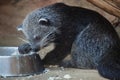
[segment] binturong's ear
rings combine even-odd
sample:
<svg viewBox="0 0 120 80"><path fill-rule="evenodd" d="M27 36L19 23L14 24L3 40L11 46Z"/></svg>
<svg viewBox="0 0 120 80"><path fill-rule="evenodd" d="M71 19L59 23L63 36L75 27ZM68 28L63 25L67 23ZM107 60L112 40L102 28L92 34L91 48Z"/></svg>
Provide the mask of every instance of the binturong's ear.
<svg viewBox="0 0 120 80"><path fill-rule="evenodd" d="M20 31L24 30L23 29L23 25L21 23L18 27L17 25L17 30Z"/></svg>

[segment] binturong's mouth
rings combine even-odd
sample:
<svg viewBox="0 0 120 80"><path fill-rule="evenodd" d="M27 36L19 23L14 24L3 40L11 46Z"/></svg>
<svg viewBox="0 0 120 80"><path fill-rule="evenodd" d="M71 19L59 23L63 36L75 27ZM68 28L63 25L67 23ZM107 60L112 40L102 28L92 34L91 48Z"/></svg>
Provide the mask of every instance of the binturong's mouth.
<svg viewBox="0 0 120 80"><path fill-rule="evenodd" d="M54 42L54 38L50 36L46 37L45 39L45 37L39 42L36 43L31 45L32 50L33 52L37 52L42 49L48 46L53 42Z"/></svg>
<svg viewBox="0 0 120 80"><path fill-rule="evenodd" d="M31 48L33 52L37 52L40 51L41 47L40 49L40 46L31 45Z"/></svg>
<svg viewBox="0 0 120 80"><path fill-rule="evenodd" d="M36 52L40 51L40 48L32 48L33 53L34 52Z"/></svg>
<svg viewBox="0 0 120 80"><path fill-rule="evenodd" d="M52 43L53 43L56 38L56 34L55 30L52 31L46 34L46 36L44 36L41 40L39 44L40 44L40 48L42 49L42 48L46 47Z"/></svg>
<svg viewBox="0 0 120 80"><path fill-rule="evenodd" d="M36 39L38 40L34 41L34 43L32 43L33 48L33 52L34 50L35 52L41 50L39 49L43 49L43 48L48 46L55 41L57 34L59 34L59 32L55 27L54 29L49 31L50 32L44 33L44 36L42 38L39 34L40 38L41 39Z"/></svg>

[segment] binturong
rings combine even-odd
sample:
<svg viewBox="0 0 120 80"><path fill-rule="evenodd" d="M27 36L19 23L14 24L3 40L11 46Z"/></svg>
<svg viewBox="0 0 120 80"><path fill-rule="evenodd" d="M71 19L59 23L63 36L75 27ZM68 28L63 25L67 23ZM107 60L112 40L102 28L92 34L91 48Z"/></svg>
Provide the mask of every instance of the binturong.
<svg viewBox="0 0 120 80"><path fill-rule="evenodd" d="M23 22L21 26L19 26L19 30L22 30L26 37L29 42L20 46L19 47L19 51L22 53L26 53L32 50L36 52L52 43L56 44L55 45L55 48L51 51L47 53L47 54L42 61L43 61L44 65L57 65L55 64L65 67L70 67L84 69L97 69L101 76L113 80L120 80L120 40L118 35L113 27L110 22L101 15L98 13L94 11L79 7L69 6L65 4L61 3L56 3L39 9L37 9L27 15ZM63 61L69 54L71 57L69 60Z"/></svg>

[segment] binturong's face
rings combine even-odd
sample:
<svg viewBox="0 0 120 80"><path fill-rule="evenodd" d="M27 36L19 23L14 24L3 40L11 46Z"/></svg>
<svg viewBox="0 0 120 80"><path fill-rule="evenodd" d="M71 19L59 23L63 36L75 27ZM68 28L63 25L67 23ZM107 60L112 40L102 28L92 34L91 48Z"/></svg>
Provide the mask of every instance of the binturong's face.
<svg viewBox="0 0 120 80"><path fill-rule="evenodd" d="M49 8L41 8L43 9L38 9L34 11L27 15L22 24L19 28L18 26L18 30L22 30L22 31L26 37L30 44L33 49L38 49L38 48L40 49L46 46L50 43L54 41L56 39L56 35L59 34L60 34L60 30L59 29L62 25L61 26L62 22L61 16L60 18L61 15L57 14L57 12L53 10L52 10Z"/></svg>

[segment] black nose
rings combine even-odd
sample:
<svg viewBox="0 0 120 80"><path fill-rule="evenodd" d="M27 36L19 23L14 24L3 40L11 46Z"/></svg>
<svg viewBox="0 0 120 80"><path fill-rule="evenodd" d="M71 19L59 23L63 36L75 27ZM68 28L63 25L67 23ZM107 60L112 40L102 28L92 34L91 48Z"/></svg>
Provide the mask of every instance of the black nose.
<svg viewBox="0 0 120 80"><path fill-rule="evenodd" d="M32 48L33 53L34 52L38 52L40 50L39 46L38 48Z"/></svg>

